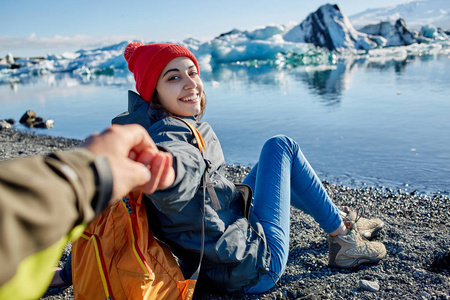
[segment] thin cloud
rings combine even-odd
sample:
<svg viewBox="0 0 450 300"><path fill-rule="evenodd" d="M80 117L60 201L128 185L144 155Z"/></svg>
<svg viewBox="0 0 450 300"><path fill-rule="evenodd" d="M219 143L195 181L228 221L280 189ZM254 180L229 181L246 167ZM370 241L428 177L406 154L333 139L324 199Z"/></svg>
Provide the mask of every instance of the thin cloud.
<svg viewBox="0 0 450 300"><path fill-rule="evenodd" d="M143 40L136 36L118 36L98 37L86 35L63 36L59 35L55 35L51 37L39 37L34 33L25 37L20 37L0 36L0 51L4 53L20 51L21 52L29 51L31 53L41 50L46 52L50 49L52 53L57 53L61 51L76 51L80 49L90 49L110 45L121 42L130 40Z"/></svg>

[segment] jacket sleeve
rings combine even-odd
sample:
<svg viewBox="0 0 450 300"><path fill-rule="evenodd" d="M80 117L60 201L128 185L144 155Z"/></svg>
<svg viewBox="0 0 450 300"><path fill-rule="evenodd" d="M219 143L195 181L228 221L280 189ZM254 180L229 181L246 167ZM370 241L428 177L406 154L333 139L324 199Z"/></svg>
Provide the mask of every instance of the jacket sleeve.
<svg viewBox="0 0 450 300"><path fill-rule="evenodd" d="M17 276L18 265L26 258L29 263L29 257L40 252L45 252L71 233L76 226L90 221L108 205L112 191L112 177L109 165L104 157L96 157L87 150L80 149L71 151L52 154L48 156L38 156L21 159L0 162L0 263L1 267L0 278L0 286ZM60 257L62 248L56 253L51 266L52 268ZM43 270L32 270L38 278Z"/></svg>
<svg viewBox="0 0 450 300"><path fill-rule="evenodd" d="M149 133L159 148L170 153L173 157L176 177L172 186L167 189L162 191L158 191L151 195L147 195L152 201L155 206L161 211L167 210L180 211L196 194L202 183L202 179L206 166L205 162L198 148L194 145L190 143L193 137L191 130L181 121L170 118L156 123L151 127Z"/></svg>

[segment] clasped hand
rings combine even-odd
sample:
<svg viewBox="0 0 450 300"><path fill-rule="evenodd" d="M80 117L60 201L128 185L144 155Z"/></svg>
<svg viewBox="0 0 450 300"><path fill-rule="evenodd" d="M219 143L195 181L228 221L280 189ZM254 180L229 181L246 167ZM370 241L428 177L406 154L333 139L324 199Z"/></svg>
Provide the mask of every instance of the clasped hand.
<svg viewBox="0 0 450 300"><path fill-rule="evenodd" d="M105 156L110 164L113 178L113 188L112 199L118 199L134 189L140 189L143 193L150 194L158 190L162 190L167 188L173 184L175 177L175 173L173 167L173 159L170 154L159 150L147 132L142 126L134 124L128 125L113 125L100 134L94 134L87 138L82 147L99 156Z"/></svg>

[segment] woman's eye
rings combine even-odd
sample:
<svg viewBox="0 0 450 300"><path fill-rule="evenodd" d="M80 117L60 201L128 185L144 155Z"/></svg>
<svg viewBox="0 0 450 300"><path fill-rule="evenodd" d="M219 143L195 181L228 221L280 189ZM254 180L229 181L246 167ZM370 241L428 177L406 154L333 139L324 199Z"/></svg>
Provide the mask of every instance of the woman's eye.
<svg viewBox="0 0 450 300"><path fill-rule="evenodd" d="M191 73L190 71L190 76L194 76L198 75L198 72L194 71L192 71Z"/></svg>
<svg viewBox="0 0 450 300"><path fill-rule="evenodd" d="M179 79L179 76L177 75L176 75L169 77L169 79L167 80L171 81Z"/></svg>

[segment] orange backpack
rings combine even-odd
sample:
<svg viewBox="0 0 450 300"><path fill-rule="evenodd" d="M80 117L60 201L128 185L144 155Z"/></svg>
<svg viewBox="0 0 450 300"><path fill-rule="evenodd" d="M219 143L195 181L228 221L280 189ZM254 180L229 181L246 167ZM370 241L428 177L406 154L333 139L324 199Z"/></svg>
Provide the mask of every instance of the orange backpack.
<svg viewBox="0 0 450 300"><path fill-rule="evenodd" d="M170 250L154 238L151 230L148 226L147 215L141 192L132 192L122 199L112 204L92 222L88 226L80 238L72 244L72 271L74 298L91 300L106 299L110 300L129 299L192 299L200 267L200 264L191 279L186 280ZM196 139L199 150L203 154L205 144L199 132L187 122L181 119L190 127Z"/></svg>
<svg viewBox="0 0 450 300"><path fill-rule="evenodd" d="M143 193L131 193L121 201L115 202L88 226L82 236L72 244L72 270L74 298L91 300L104 299L192 299L196 282L195 279L186 280L172 254L168 248L156 241L148 225L146 211L142 201Z"/></svg>

